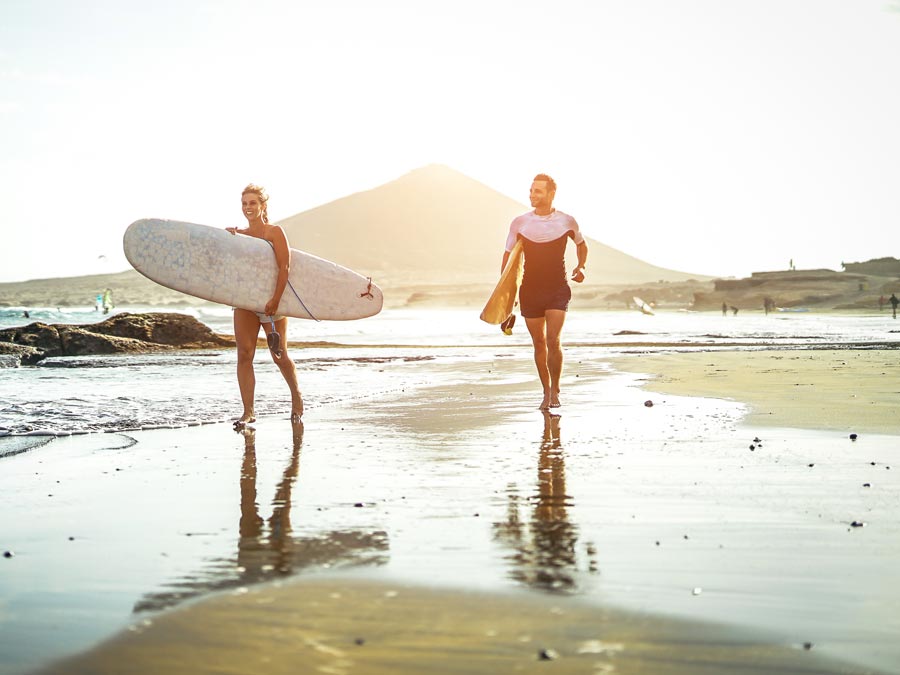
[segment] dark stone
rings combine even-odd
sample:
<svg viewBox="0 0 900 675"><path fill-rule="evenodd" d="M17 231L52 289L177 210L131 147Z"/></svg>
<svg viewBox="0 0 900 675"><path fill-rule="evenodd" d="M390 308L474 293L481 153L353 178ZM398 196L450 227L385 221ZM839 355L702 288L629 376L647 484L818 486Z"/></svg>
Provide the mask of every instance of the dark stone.
<svg viewBox="0 0 900 675"><path fill-rule="evenodd" d="M233 339L216 334L204 324L191 316L177 313L148 313L142 314L120 313L99 323L82 325L33 323L26 326L0 330L0 354L18 355L22 365L33 365L48 357L135 353L145 353L176 349L204 349L235 346Z"/></svg>

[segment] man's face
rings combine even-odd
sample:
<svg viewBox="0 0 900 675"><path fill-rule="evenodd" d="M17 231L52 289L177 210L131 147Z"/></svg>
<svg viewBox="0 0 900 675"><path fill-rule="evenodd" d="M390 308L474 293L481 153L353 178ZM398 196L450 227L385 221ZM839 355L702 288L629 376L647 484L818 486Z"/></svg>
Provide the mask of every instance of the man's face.
<svg viewBox="0 0 900 675"><path fill-rule="evenodd" d="M553 193L549 191L547 181L534 181L531 186L530 193L530 200L532 207L536 208L545 207L550 207L553 200Z"/></svg>

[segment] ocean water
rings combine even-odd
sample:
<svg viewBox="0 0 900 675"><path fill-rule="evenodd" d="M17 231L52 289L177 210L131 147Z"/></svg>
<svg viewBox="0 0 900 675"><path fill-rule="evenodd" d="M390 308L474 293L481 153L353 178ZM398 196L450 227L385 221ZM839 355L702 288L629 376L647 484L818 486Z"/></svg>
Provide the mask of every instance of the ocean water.
<svg viewBox="0 0 900 675"><path fill-rule="evenodd" d="M36 366L19 367L13 357L0 357L0 457L24 451L55 436L164 427L180 427L232 420L241 410L235 375L236 355L233 348L156 354L48 358ZM480 360L489 365L496 357L530 359L530 340L521 318L511 337L480 321L475 310L387 310L373 318L348 322L289 321L288 340L301 343L289 350L297 368L307 410L354 398L388 396L395 390L432 384L434 368L422 368L423 361L441 366L441 373L451 373L454 360ZM738 315L660 310L654 317L626 311L571 311L564 336L570 358L599 358L626 350L712 349L736 345L748 350L773 345L815 346L838 344L893 343L900 341L900 325L889 312L862 314L778 313L746 312ZM265 349L256 355L256 403L259 416L288 415L290 408L288 390ZM105 318L91 307L77 308L30 308L27 320L22 307L0 309L0 328L26 325L30 322L88 324ZM208 306L174 310L192 315L217 332L232 334L231 311L223 307ZM140 307L117 308L115 312L174 311L168 308Z"/></svg>

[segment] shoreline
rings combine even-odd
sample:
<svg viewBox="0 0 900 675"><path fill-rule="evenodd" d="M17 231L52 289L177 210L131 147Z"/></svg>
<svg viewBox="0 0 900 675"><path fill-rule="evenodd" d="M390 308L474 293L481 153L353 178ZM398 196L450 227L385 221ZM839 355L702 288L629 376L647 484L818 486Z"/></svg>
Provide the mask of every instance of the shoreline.
<svg viewBox="0 0 900 675"><path fill-rule="evenodd" d="M883 425L855 445L821 425L805 430L783 388L767 395L786 410L766 432L763 450L748 452L749 431L759 429L738 398L697 398L707 379L727 389L736 381L714 371L728 366L744 377L743 358L809 357L803 376L859 378L876 393L881 371L875 351L848 370L833 371L832 352L790 350L608 355L580 346L568 349L562 417L540 415L530 355L513 345L514 357L427 364L430 382L425 388L395 388L390 399L364 397L314 408L299 431L279 417L261 419L253 435L236 434L225 424L132 433L59 438L41 450L2 460L10 549L7 606L18 615L52 586L80 603L58 612L51 641L66 636L70 658L38 672L158 672L184 662L200 673L226 664L236 672L290 672L305 660L339 672L495 672L501 669L658 673L758 673L761 664L776 672L877 673L900 654L889 635L899 620L890 613L900 589L878 569L900 569L897 473L884 470L896 456L896 433ZM645 407L654 369L672 378L681 388ZM105 602L94 638L79 635L79 616ZM713 355L716 368L698 382L687 376ZM44 643L47 632L25 621L19 629ZM102 591L109 585L135 589L118 600ZM549 663L538 658L546 647L560 656ZM858 517L868 525L855 531L848 523ZM126 566L110 565L127 554Z"/></svg>

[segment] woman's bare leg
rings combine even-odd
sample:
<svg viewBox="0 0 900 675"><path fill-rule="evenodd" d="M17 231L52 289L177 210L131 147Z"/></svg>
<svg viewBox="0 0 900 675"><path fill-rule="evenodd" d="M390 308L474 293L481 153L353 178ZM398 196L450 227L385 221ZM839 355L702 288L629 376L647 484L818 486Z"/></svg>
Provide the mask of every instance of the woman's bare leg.
<svg viewBox="0 0 900 675"><path fill-rule="evenodd" d="M281 337L281 355L277 356L270 351L272 357L289 387L291 395L291 421L299 421L303 413L303 402L297 378L295 365L288 354L286 345L287 325L287 318L283 318L275 322L275 328ZM271 324L262 324L267 336L271 331Z"/></svg>
<svg viewBox="0 0 900 675"><path fill-rule="evenodd" d="M253 364L260 324L259 318L251 311L240 309L235 309L233 318L235 339L237 348L237 377L243 408L243 413L237 422L249 423L255 421L254 399L255 391L255 376Z"/></svg>

